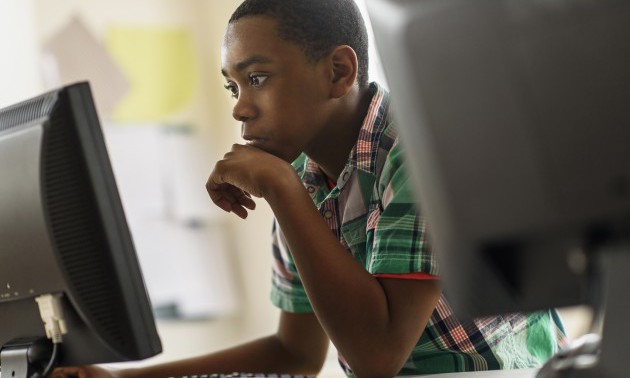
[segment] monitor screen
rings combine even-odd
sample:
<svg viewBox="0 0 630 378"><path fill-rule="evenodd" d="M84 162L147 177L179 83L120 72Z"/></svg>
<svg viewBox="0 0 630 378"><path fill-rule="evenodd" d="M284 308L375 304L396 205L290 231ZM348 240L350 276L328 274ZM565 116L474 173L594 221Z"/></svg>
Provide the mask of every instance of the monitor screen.
<svg viewBox="0 0 630 378"><path fill-rule="evenodd" d="M419 209L427 219L429 236L440 267L445 296L461 318L584 304L607 310L604 328L604 356L618 356L629 336L625 323L630 313L627 297L630 254L630 244L630 86L630 2L623 0L479 0L366 0L385 76L391 89L393 110L399 126ZM615 358L614 367L627 374L622 359Z"/></svg>
<svg viewBox="0 0 630 378"><path fill-rule="evenodd" d="M88 83L77 83L0 110L0 345L2 349L1 367L3 376L30 377L33 371L42 370L54 359L53 365L77 365L142 359L160 353L161 345L131 237L126 222ZM39 361L31 361L33 356L39 354ZM48 337L56 337L54 345Z"/></svg>

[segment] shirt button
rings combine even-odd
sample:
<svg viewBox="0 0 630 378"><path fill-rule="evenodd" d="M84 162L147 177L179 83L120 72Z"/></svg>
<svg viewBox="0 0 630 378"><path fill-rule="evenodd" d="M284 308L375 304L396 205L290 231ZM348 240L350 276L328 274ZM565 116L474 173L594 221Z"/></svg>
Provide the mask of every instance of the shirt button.
<svg viewBox="0 0 630 378"><path fill-rule="evenodd" d="M308 192L312 194L315 192L315 187L311 186L308 186L307 189Z"/></svg>
<svg viewBox="0 0 630 378"><path fill-rule="evenodd" d="M349 172L345 172L342 177L342 179L344 182L347 181L347 180L349 176Z"/></svg>
<svg viewBox="0 0 630 378"><path fill-rule="evenodd" d="M328 210L326 212L325 210L324 216L327 220L328 219L332 218L332 211Z"/></svg>

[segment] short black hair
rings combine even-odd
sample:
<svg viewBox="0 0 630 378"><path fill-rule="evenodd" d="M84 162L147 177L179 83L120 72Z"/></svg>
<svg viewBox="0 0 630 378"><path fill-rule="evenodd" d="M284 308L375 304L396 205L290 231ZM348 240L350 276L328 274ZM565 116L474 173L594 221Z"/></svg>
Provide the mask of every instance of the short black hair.
<svg viewBox="0 0 630 378"><path fill-rule="evenodd" d="M348 45L355 51L358 61L358 69L357 80L360 87L365 88L368 83L368 38L365 23L357 6L353 0L244 0L231 16L229 23L233 23L244 17L261 15L270 17L278 22L278 33L280 38L295 43L301 47L308 59L317 62L336 47L342 45Z"/></svg>

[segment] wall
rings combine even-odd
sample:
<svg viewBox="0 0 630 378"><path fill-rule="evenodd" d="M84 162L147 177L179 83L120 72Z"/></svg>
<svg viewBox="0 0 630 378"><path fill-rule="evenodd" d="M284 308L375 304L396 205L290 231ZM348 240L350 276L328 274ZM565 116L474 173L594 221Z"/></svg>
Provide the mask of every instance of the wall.
<svg viewBox="0 0 630 378"><path fill-rule="evenodd" d="M38 94L42 86L39 78L37 65L38 57L38 51L36 42L36 34L35 21L33 17L33 0L0 0L0 48L2 52L0 56L0 107L4 106L28 97Z"/></svg>

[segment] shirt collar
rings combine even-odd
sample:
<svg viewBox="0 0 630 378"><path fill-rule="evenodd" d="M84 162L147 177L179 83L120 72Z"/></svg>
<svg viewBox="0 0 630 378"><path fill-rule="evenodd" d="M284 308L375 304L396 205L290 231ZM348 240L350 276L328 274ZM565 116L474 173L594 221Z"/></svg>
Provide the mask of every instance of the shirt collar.
<svg viewBox="0 0 630 378"><path fill-rule="evenodd" d="M364 171L372 174L376 174L377 155L382 134L391 122L389 118L389 93L377 83L373 82L369 84L369 91L373 95L361 128L359 132L358 140L351 151L345 167L337 181L337 187L340 189L344 186L351 172L356 169ZM317 164L304 154L293 163L307 188L312 187L313 189L309 190L312 194L314 188L320 189L319 188L326 185L326 181L323 173Z"/></svg>
<svg viewBox="0 0 630 378"><path fill-rule="evenodd" d="M385 89L376 83L370 83L370 90L373 95L356 143L349 156L348 165L354 168L374 174L376 167L376 161L378 149L382 134L390 123L389 114L389 94Z"/></svg>

